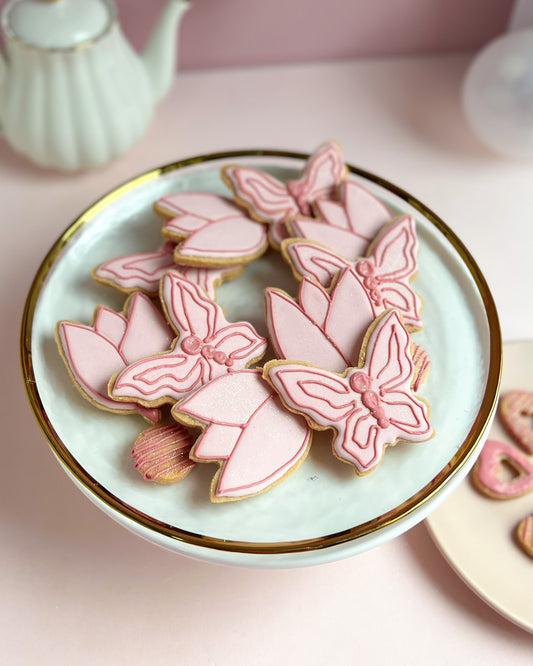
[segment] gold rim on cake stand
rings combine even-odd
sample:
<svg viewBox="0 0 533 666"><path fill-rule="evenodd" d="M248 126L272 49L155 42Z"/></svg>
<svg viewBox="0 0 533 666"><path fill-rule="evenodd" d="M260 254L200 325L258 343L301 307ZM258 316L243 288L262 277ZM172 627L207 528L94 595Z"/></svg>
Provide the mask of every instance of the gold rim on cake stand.
<svg viewBox="0 0 533 666"><path fill-rule="evenodd" d="M259 555L296 553L322 549L347 543L375 533L402 520L430 501L467 464L483 437L496 407L502 366L502 344L498 317L495 304L483 274L465 246L449 227L425 205L397 186L367 171L348 165L349 171L382 187L396 195L422 214L445 237L461 258L475 283L483 302L489 327L490 347L488 376L479 412L466 438L450 461L426 486L395 508L373 519L346 530L323 536L294 541L254 542L221 539L184 530L155 519L141 512L108 491L79 464L58 435L48 417L41 401L33 370L31 340L36 305L48 274L64 248L80 229L108 205L130 191L173 171L205 162L244 157L277 157L306 160L310 155L285 151L263 150L243 150L204 155L183 160L146 172L113 190L90 207L70 225L52 247L38 269L27 298L23 315L21 333L21 363L28 397L38 422L52 449L62 463L78 482L108 507L137 524L159 535L194 546L228 552Z"/></svg>

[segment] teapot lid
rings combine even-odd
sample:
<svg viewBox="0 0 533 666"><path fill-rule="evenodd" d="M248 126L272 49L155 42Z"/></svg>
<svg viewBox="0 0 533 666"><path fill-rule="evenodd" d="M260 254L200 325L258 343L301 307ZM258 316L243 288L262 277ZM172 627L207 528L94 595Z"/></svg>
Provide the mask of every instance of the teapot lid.
<svg viewBox="0 0 533 666"><path fill-rule="evenodd" d="M6 33L29 46L45 49L71 49L95 40L105 33L115 18L114 7L109 0L11 0L5 8L2 17L2 23Z"/></svg>

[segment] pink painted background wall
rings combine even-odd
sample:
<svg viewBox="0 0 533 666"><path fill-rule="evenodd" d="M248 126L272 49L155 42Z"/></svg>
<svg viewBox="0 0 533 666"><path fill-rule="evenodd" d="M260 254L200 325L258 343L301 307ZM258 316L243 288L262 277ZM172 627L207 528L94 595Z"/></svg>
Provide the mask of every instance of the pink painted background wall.
<svg viewBox="0 0 533 666"><path fill-rule="evenodd" d="M181 25L179 60L180 69L201 68L345 58L361 56L373 56L476 49L506 29L514 0L192 0L192 4ZM124 30L137 46L144 44L155 16L167 0L116 0Z"/></svg>
<svg viewBox="0 0 533 666"><path fill-rule="evenodd" d="M192 0L191 8L182 21L179 51L179 65L181 69L204 68L374 56L477 49L506 28L514 0ZM145 43L156 16L167 0L116 0L123 29L135 46L140 47ZM7 0L0 0L2 7Z"/></svg>

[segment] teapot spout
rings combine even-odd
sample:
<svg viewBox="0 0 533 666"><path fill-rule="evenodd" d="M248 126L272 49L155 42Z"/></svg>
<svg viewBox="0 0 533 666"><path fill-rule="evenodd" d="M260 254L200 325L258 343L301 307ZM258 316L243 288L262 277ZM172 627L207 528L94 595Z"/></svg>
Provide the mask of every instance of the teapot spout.
<svg viewBox="0 0 533 666"><path fill-rule="evenodd" d="M150 39L141 57L152 85L154 103L160 100L168 91L171 85L175 69L176 60L177 40L176 29L181 18L190 5L189 0L170 0L164 8L154 29Z"/></svg>

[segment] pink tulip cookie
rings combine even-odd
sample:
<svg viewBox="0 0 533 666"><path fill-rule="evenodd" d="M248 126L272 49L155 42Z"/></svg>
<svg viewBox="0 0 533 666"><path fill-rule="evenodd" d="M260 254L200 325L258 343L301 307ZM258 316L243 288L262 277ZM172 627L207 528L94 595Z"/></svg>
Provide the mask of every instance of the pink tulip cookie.
<svg viewBox="0 0 533 666"><path fill-rule="evenodd" d="M167 240L158 250L151 252L139 253L118 257L101 264L93 270L93 277L97 282L115 287L121 291L128 293L139 290L152 297L158 296L160 280L167 271L174 269L178 270L184 277L200 286L210 298L215 298L215 290L222 283L238 276L245 267L240 266L225 268L207 268L192 266L177 266L174 260L175 243Z"/></svg>
<svg viewBox="0 0 533 666"><path fill-rule="evenodd" d="M276 390L288 409L305 417L312 428L319 430L330 429L334 430L333 450L336 457L354 466L356 474L363 475L373 470L382 459L385 447L395 445L398 441L423 442L433 437L433 430L429 422L429 406L413 394L412 387L414 372L409 335L397 311L389 311L380 316L368 331L363 344L359 367L351 367L341 374L302 363L293 363L289 361L271 361L264 366L264 375Z"/></svg>
<svg viewBox="0 0 533 666"><path fill-rule="evenodd" d="M488 439L484 446L472 472L472 477L475 487L486 496L496 499L512 499L533 491L533 462L513 445L498 440Z"/></svg>
<svg viewBox="0 0 533 666"><path fill-rule="evenodd" d="M316 282L307 278L301 280L298 304L282 290L270 289L265 290L266 321L272 343L278 358L304 362L336 372L343 372L346 368L357 364L364 336L374 318L372 304L360 278L352 268L346 268L340 273L329 292Z"/></svg>
<svg viewBox="0 0 533 666"><path fill-rule="evenodd" d="M175 271L169 271L161 281L160 296L167 317L177 336L169 352L150 356L131 364L116 376L109 384L109 394L116 400L135 401L147 406L156 406L166 403L172 403L184 398L194 390L220 376L243 369L260 359L266 351L268 341L257 334L252 325L247 322L230 323L225 318L222 308L208 297L198 286L190 282Z"/></svg>
<svg viewBox="0 0 533 666"><path fill-rule="evenodd" d="M371 243L382 227L392 221L393 216L383 202L373 195L361 185L353 181L345 181L339 186L340 202L326 199L317 200L314 206L319 220L297 215L289 221L290 236L316 241L350 259L366 255Z"/></svg>
<svg viewBox="0 0 533 666"><path fill-rule="evenodd" d="M529 454L533 454L533 393L521 390L515 390L509 392L502 397L500 404L500 416L506 428L520 446Z"/></svg>
<svg viewBox="0 0 533 666"><path fill-rule="evenodd" d="M133 399L129 401L118 401L109 396L107 389L110 378L131 363L147 356L170 349L173 337L172 331L161 314L148 297L141 293L136 293L127 299L123 314L119 314L108 308L102 306L97 308L92 325L87 326L71 321L61 321L56 326L56 339L61 355L76 386L85 398L98 407L115 413L124 414L138 412L149 421L158 422L159 414L157 409L148 409Z"/></svg>
<svg viewBox="0 0 533 666"><path fill-rule="evenodd" d="M176 420L188 426L200 426L204 431L191 450L191 458L200 463L215 462L220 466L211 483L211 501L216 502L242 499L259 493L280 482L297 468L307 454L311 440L311 433L305 419L284 409L275 391L263 378L260 370L242 370L216 378L173 407L172 414Z"/></svg>
<svg viewBox="0 0 533 666"><path fill-rule="evenodd" d="M248 211L251 217L261 222L269 222L271 242L275 247L279 247L286 236L285 222L298 214L312 215L312 203L323 198L332 199L336 197L338 187L345 178L347 173L340 146L333 142L323 144L310 157L300 178L284 183L267 173L246 166L232 165L222 168L222 178L232 191L236 202Z"/></svg>
<svg viewBox="0 0 533 666"><path fill-rule="evenodd" d="M256 259L264 253L268 246L266 226L251 219L227 199L216 194L197 192L182 192L164 197L155 204L155 209L167 217L171 212L174 216L162 228L163 236L177 243L174 250L174 260L178 264L211 268L224 268L240 266Z"/></svg>
<svg viewBox="0 0 533 666"><path fill-rule="evenodd" d="M195 438L182 425L174 423L150 428L142 432L136 439L132 452L135 468L146 481L152 481L162 484L170 484L180 481L188 475L196 464L188 457Z"/></svg>
<svg viewBox="0 0 533 666"><path fill-rule="evenodd" d="M301 279L305 276L313 278L323 285L328 286L338 271L349 266L360 276L372 302L375 317L391 307L400 311L404 321L411 331L422 328L421 314L422 304L421 298L411 289L410 282L416 275L418 270L417 262L418 244L414 219L406 214L383 228L370 246L367 256L352 261L315 242L288 239L282 243L282 254L290 265L296 278Z"/></svg>

